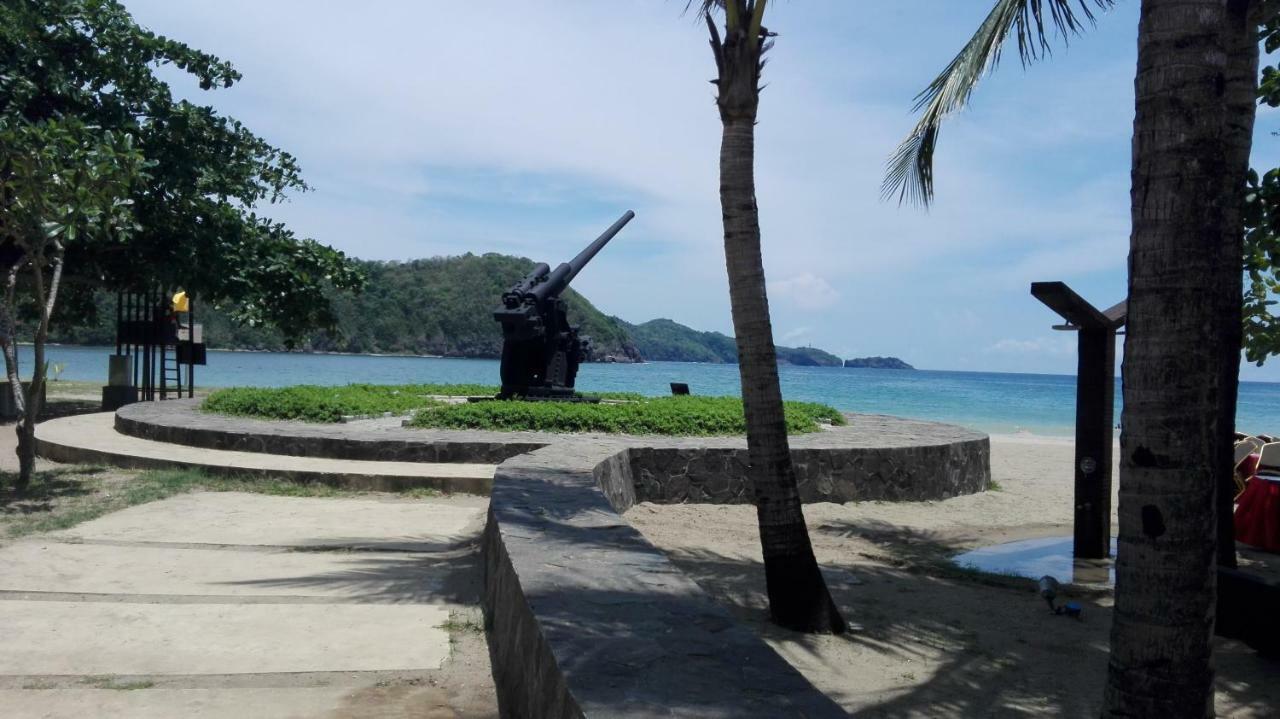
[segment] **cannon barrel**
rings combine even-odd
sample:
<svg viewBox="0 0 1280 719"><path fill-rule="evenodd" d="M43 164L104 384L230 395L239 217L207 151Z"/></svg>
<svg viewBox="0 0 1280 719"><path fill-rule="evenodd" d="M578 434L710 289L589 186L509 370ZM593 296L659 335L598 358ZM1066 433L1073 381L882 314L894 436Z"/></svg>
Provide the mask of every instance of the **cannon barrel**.
<svg viewBox="0 0 1280 719"><path fill-rule="evenodd" d="M565 289L588 262L635 216L634 211L628 210L595 240L571 260L558 266L547 276L547 280L533 287L529 293L539 301L556 296Z"/></svg>
<svg viewBox="0 0 1280 719"><path fill-rule="evenodd" d="M521 304L528 293L536 286L546 278L550 271L550 266L545 263L538 263L528 274L502 295L502 301L505 306L513 309Z"/></svg>

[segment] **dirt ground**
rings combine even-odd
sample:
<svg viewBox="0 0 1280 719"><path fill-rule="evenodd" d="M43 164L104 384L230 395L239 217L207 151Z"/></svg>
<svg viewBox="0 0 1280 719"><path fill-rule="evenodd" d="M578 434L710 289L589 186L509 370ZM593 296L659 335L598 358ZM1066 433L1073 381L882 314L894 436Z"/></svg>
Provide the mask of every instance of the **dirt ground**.
<svg viewBox="0 0 1280 719"><path fill-rule="evenodd" d="M1110 596L1106 591L1077 591L1072 598L1084 605L1082 621L1051 615L1030 582L953 570L945 559L961 550L1025 538L1070 534L1072 517L1072 442L1011 435L992 439L992 472L1000 490L937 502L822 504L805 506L811 537L833 593L852 629L845 636L808 636L782 630L769 623L754 507L738 506L640 504L625 517L671 557L676 564L762 636L822 690L860 717L1040 716L1097 717L1105 678L1111 617ZM1280 712L1280 662L1264 659L1236 641L1216 640L1218 716L1267 718ZM1246 554L1241 563L1277 562L1274 555Z"/></svg>

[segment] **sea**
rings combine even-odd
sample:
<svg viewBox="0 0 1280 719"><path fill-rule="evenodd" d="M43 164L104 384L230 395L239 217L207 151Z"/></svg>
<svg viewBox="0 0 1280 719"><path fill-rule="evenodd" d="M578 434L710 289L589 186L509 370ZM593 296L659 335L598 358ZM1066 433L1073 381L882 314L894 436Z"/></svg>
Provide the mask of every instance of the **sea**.
<svg viewBox="0 0 1280 719"><path fill-rule="evenodd" d="M1065 375L779 366L780 379L785 399L822 402L844 411L881 414L954 423L994 434L1026 433L1070 438L1074 432L1075 376ZM208 365L196 367L195 380L198 387L314 385L434 383L498 383L499 363L495 360L391 356L225 351L208 352ZM580 391L630 391L652 396L669 395L671 382L687 382L692 393L702 395L739 395L739 379L736 365L665 362L639 364L588 364L581 367L577 384ZM1248 433L1280 434L1280 383L1241 382L1237 427ZM111 347L50 346L47 351L51 374L67 380L105 382ZM25 377L31 365L30 347L21 347L20 362ZM1116 422L1120 420L1119 385L1117 381Z"/></svg>

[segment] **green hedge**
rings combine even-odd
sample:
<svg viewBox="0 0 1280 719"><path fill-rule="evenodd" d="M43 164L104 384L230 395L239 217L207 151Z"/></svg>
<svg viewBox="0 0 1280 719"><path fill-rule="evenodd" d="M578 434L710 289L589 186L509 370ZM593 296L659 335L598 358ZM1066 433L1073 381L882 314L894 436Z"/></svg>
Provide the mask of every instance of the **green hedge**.
<svg viewBox="0 0 1280 719"><path fill-rule="evenodd" d="M675 397L649 398L620 403L600 403L496 401L433 406L417 413L411 424L420 427L512 431L591 432L646 435L708 436L713 435L744 435L746 430L742 402L739 398L679 396ZM843 417L836 409L816 403L785 402L788 433L816 432L822 422L839 425L846 423Z"/></svg>
<svg viewBox="0 0 1280 719"><path fill-rule="evenodd" d="M269 419L332 423L339 422L343 416L359 416L380 415L386 412L398 414L443 404L430 396L494 396L499 391L497 386L473 384L425 384L391 385L351 384L344 386L326 386L300 385L276 388L260 388L242 387L217 390L207 397L202 406L205 411L223 414ZM642 395L625 392L596 393L609 399L642 400Z"/></svg>

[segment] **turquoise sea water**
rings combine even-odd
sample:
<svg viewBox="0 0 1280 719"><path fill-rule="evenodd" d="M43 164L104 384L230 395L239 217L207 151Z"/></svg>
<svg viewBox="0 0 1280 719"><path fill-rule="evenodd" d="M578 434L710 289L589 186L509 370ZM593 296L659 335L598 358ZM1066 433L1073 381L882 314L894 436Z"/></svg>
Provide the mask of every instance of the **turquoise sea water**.
<svg viewBox="0 0 1280 719"><path fill-rule="evenodd" d="M1026 431L1047 435L1071 436L1073 432L1075 380L1074 376L994 373L795 367L779 368L785 398L824 402L845 411L887 414L956 423L989 432L1004 433ZM402 383L422 382L498 384L498 361L490 360L210 351L208 366L195 368L198 386L276 386L293 384ZM738 371L735 365L653 362L642 364L590 364L582 367L578 382L581 391L634 391L649 395L667 395L670 381L687 382L696 395L738 395ZM1280 433L1280 383L1245 383L1241 385L1237 425L1246 432ZM65 364L63 379L106 382L108 347L49 347L49 362ZM24 349L23 368L30 368L30 348ZM1120 416L1117 387L1117 423Z"/></svg>

